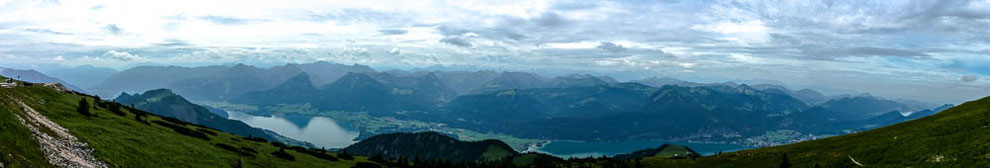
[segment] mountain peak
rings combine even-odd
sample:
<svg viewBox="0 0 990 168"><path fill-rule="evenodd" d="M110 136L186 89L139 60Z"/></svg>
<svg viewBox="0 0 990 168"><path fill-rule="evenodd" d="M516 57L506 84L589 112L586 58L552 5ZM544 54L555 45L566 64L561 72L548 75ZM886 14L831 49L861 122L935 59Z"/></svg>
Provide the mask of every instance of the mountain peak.
<svg viewBox="0 0 990 168"><path fill-rule="evenodd" d="M143 94L141 95L176 95L171 89L167 89L163 88L161 89L149 90L147 91Z"/></svg>

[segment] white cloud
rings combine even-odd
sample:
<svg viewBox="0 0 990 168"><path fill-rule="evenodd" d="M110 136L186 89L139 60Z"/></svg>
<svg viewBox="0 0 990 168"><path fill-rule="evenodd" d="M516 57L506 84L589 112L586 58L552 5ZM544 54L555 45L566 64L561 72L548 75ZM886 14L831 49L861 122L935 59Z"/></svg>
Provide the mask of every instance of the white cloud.
<svg viewBox="0 0 990 168"><path fill-rule="evenodd" d="M678 65L684 68L689 69L696 66L698 64L694 63L678 63Z"/></svg>
<svg viewBox="0 0 990 168"><path fill-rule="evenodd" d="M761 59L755 57L749 56L742 54L736 53L732 53L731 55L730 53L730 58L735 59L733 60L745 63L760 63L761 61Z"/></svg>
<svg viewBox="0 0 990 168"><path fill-rule="evenodd" d="M104 57L121 61L133 61L143 59L137 55L133 55L125 51L121 51L119 52L115 50L107 50L103 55Z"/></svg>
<svg viewBox="0 0 990 168"><path fill-rule="evenodd" d="M749 78L763 72L777 72L799 76L822 71L837 71L872 75L876 78L888 78L890 83L928 83L932 86L963 80L958 74L986 75L987 49L990 44L988 1L893 1L877 0L825 2L812 1L560 1L556 0L460 1L409 1L385 0L305 1L301 0L228 2L179 0L175 1L62 1L58 4L42 4L36 1L2 1L0 8L0 40L0 57L7 63L38 64L60 59L65 64L88 63L119 67L138 62L187 65L217 64L235 62L270 64L318 60L395 67L413 67L439 64L489 66L543 67L587 71L647 70L656 72ZM985 84L986 80L975 80L969 84ZM810 69L805 65L820 65Z"/></svg>

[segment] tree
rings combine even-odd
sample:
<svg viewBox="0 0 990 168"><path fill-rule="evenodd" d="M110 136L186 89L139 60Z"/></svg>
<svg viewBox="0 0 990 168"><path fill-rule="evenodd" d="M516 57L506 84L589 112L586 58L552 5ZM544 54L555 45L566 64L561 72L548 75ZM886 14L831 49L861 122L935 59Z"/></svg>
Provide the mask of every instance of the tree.
<svg viewBox="0 0 990 168"><path fill-rule="evenodd" d="M92 114L90 111L90 109L88 101L87 102L86 98L82 98L78 105L77 109L78 110L76 111L85 116L91 116Z"/></svg>
<svg viewBox="0 0 990 168"><path fill-rule="evenodd" d="M791 168L792 166L790 162L789 161L788 155L785 153L784 153L781 158L782 160L779 167L782 168Z"/></svg>
<svg viewBox="0 0 990 168"><path fill-rule="evenodd" d="M111 112L120 116L124 116L126 115L121 109L120 105L116 104L109 104L108 107Z"/></svg>
<svg viewBox="0 0 990 168"><path fill-rule="evenodd" d="M340 150L338 154L337 153L337 157L345 160L352 160L355 158L349 154L348 154L346 150Z"/></svg>

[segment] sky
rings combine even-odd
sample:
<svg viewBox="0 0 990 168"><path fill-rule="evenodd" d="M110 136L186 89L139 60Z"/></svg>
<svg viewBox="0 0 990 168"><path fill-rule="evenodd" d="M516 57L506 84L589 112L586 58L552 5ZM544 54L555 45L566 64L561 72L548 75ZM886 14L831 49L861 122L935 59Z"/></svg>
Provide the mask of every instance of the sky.
<svg viewBox="0 0 990 168"><path fill-rule="evenodd" d="M908 1L831 0L817 1L790 0L770 1L673 0L635 1L500 0L496 1L452 0L399 1L381 0L339 1L200 1L140 1L134 0L118 1L0 0L0 66L37 68L89 65L122 69L139 65L168 65L195 66L241 63L263 66L320 61L367 65L378 68L411 69L437 67L469 67L487 69L572 73L608 74L624 80L651 77L670 77L705 82L740 80L782 82L795 89L820 88L942 103L958 103L990 95L990 0Z"/></svg>

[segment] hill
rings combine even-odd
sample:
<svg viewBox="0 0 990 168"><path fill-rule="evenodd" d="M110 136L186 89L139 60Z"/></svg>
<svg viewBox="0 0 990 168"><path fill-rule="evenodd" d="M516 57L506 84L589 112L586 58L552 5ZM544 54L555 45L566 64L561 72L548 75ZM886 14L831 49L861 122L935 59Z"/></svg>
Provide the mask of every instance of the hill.
<svg viewBox="0 0 990 168"><path fill-rule="evenodd" d="M154 167L158 166L185 167L350 167L360 162L366 162L366 158L359 157L352 160L338 159L334 153L311 149L292 147L253 138L246 138L170 118L160 116L112 102L102 101L91 96L52 89L57 85L28 84L29 86L9 88L0 88L0 138L0 162L6 167L49 167L64 166L73 167L89 165L95 167Z"/></svg>
<svg viewBox="0 0 990 168"><path fill-rule="evenodd" d="M654 167L768 167L781 165L785 163L798 167L812 167L816 165L824 167L849 167L858 165L888 167L984 167L990 165L990 144L986 143L990 138L990 113L990 97L962 104L931 116L868 131L841 136L787 145L747 150L705 157L694 160L673 160L662 158L649 158L643 161Z"/></svg>
<svg viewBox="0 0 990 168"><path fill-rule="evenodd" d="M206 108L192 103L180 96L167 89L148 90L142 94L129 95L125 93L113 100L121 104L129 105L135 108L150 112L157 115L174 118L190 123L197 124L227 132L233 133L241 136L263 138L269 141L280 142L277 136L270 135L264 130L252 127L240 121L231 120L213 113Z"/></svg>
<svg viewBox="0 0 990 168"><path fill-rule="evenodd" d="M649 157L655 157L678 158L690 158L692 159L702 156L696 152L688 147L684 146L668 144L665 144L657 148L653 148L640 150L627 154L623 154L617 155L613 158L622 160L629 159L637 159Z"/></svg>
<svg viewBox="0 0 990 168"><path fill-rule="evenodd" d="M378 135L368 138L345 148L343 150L349 153L365 156L382 156L386 158L396 158L403 157L407 159L416 158L423 160L446 160L454 162L487 161L492 161L505 159L519 154L505 143L497 140L488 140L472 142L461 141L451 137L435 132L419 132L417 133L394 133Z"/></svg>

